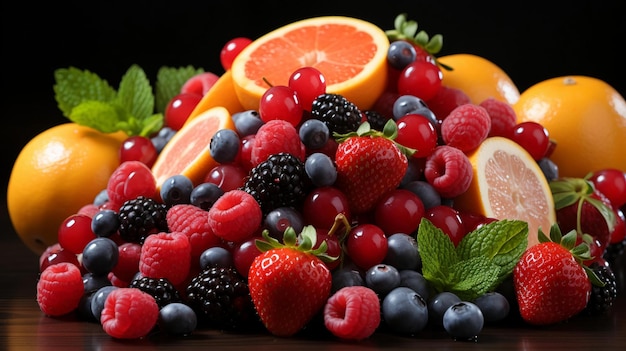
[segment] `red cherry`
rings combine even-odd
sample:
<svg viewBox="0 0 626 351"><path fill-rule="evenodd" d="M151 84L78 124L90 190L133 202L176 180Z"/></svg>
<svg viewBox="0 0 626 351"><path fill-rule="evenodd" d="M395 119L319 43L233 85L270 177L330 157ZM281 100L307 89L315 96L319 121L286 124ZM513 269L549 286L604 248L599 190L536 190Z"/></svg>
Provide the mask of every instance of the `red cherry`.
<svg viewBox="0 0 626 351"><path fill-rule="evenodd" d="M204 181L215 184L225 192L238 188L243 186L248 172L240 166L231 164L222 164L214 167L207 175Z"/></svg>
<svg viewBox="0 0 626 351"><path fill-rule="evenodd" d="M384 231L387 236L397 233L411 234L416 231L425 212L424 206L420 198L414 193L408 190L402 189L396 189L387 193L377 204L374 209L375 223Z"/></svg>
<svg viewBox="0 0 626 351"><path fill-rule="evenodd" d="M297 94L301 104L304 110L310 111L314 100L318 96L326 92L326 83L325 78L319 70L313 67L302 67L293 72L289 79L288 86L294 90Z"/></svg>
<svg viewBox="0 0 626 351"><path fill-rule="evenodd" d="M158 153L155 146L149 138L137 135L128 137L123 143L120 149L120 163L128 161L139 161L143 163L148 167L152 167L158 155Z"/></svg>
<svg viewBox="0 0 626 351"><path fill-rule="evenodd" d="M350 231L346 240L346 251L352 262L360 268L366 270L373 266L382 262L387 254L388 246L387 238L382 229L374 224L359 224Z"/></svg>
<svg viewBox="0 0 626 351"><path fill-rule="evenodd" d="M58 263L64 262L68 262L73 264L80 268L81 266L78 260L77 255L61 247L60 243L55 243L47 248L41 255L39 260L40 272L42 272L49 266Z"/></svg>
<svg viewBox="0 0 626 351"><path fill-rule="evenodd" d="M398 78L398 93L402 95L411 95L416 96L426 101L434 97L442 85L443 74L437 65L421 60L416 60L405 67Z"/></svg>
<svg viewBox="0 0 626 351"><path fill-rule="evenodd" d="M443 205L438 205L427 209L424 217L431 221L434 225L440 229L446 234L448 235L455 246L461 241L466 233L461 218L458 213L458 211L451 207Z"/></svg>
<svg viewBox="0 0 626 351"><path fill-rule="evenodd" d="M231 68L233 62L238 54L253 41L249 38L243 37L237 37L230 40L225 44L220 52L220 62L225 71Z"/></svg>
<svg viewBox="0 0 626 351"><path fill-rule="evenodd" d="M76 255L82 254L84 247L92 240L96 238L96 236L91 228L91 217L81 214L74 214L66 218L62 223L58 231L58 241L61 247Z"/></svg>
<svg viewBox="0 0 626 351"><path fill-rule="evenodd" d="M316 228L329 230L334 224L336 216L341 213L347 218L350 223L350 211L346 195L342 191L334 187L328 186L313 189L304 200L302 213L305 223L312 225Z"/></svg>
<svg viewBox="0 0 626 351"><path fill-rule="evenodd" d="M608 168L593 172L589 180L594 184L595 188L608 198L614 208L619 208L626 204L626 172L616 169Z"/></svg>
<svg viewBox="0 0 626 351"><path fill-rule="evenodd" d="M515 127L511 139L521 146L537 161L544 157L547 153L550 146L549 134L546 128L545 128L539 123L531 121L518 123Z"/></svg>
<svg viewBox="0 0 626 351"><path fill-rule="evenodd" d="M172 98L168 103L164 112L164 122L166 126L176 131L180 130L187 120L190 114L202 99L202 95L194 93L180 93Z"/></svg>
<svg viewBox="0 0 626 351"><path fill-rule="evenodd" d="M421 158L429 156L432 154L436 147L438 142L438 136L437 131L431 122L424 116L417 114L408 114L397 120L398 133L395 141L402 145L417 150L413 155L414 158Z"/></svg>

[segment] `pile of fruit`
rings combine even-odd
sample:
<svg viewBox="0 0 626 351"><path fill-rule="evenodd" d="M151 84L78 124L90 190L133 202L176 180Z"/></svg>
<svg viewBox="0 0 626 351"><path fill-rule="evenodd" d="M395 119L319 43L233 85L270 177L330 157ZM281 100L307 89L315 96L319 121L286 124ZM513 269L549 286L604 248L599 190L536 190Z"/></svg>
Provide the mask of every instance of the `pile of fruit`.
<svg viewBox="0 0 626 351"><path fill-rule="evenodd" d="M285 26L256 39L234 38L221 50L222 76L192 67L160 69L154 91L141 67L131 66L116 89L95 74L72 67L56 70L54 89L60 110L71 122L43 132L26 145L15 162L8 189L8 207L16 232L41 259L36 297L43 314L53 317L75 314L79 318L100 323L105 333L120 339L144 338L158 331L179 336L204 328L244 332L257 331L288 338L309 329L343 340L364 340L378 331L415 336L427 328L441 328L456 340L476 340L484 325L518 317L529 324L547 326L584 314L606 314L618 294L612 265L626 246L626 144L626 117L618 113L625 100L607 84L590 77L574 76L549 79L520 93L509 77L495 63L471 54L437 56L443 44L441 35L430 36L402 14L389 31L355 18L333 16L307 19Z"/></svg>

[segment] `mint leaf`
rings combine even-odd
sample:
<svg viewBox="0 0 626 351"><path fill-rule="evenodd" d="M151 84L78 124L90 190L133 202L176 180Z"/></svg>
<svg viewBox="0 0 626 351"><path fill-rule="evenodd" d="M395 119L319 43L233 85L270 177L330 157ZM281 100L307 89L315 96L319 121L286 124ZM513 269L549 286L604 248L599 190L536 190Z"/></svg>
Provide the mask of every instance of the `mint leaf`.
<svg viewBox="0 0 626 351"><path fill-rule="evenodd" d="M93 128L104 133L111 133L119 130L118 123L125 118L123 110L110 103L92 100L81 102L78 106L74 107L68 117L72 122Z"/></svg>
<svg viewBox="0 0 626 351"><path fill-rule="evenodd" d="M98 75L86 70L82 71L74 67L70 67L66 69L58 69L54 71L55 83L53 89L58 106L64 116L69 118L73 109L85 101L90 101L111 102L116 96L116 92L105 80L101 79Z"/></svg>
<svg viewBox="0 0 626 351"><path fill-rule="evenodd" d="M528 230L528 226L527 222L518 220L499 220L485 225L474 231L466 235L458 245L456 250L461 260L466 260L480 256L487 258L494 264L500 267L500 273L498 279L498 284L511 274L517 262L527 247Z"/></svg>
<svg viewBox="0 0 626 351"><path fill-rule="evenodd" d="M191 66L190 66L176 68L168 67L161 67L157 73L156 88L156 112L164 113L166 106L173 97L180 93L182 87L187 80L194 76L204 72L203 68L195 68Z"/></svg>
<svg viewBox="0 0 626 351"><path fill-rule="evenodd" d="M449 268L452 273L452 278L449 285L446 290L454 293L463 300L470 301L497 287L501 270L499 266L495 264L489 259L483 256L477 256L464 260L460 261Z"/></svg>
<svg viewBox="0 0 626 351"><path fill-rule="evenodd" d="M455 251L454 245L447 235L434 225L427 219L423 218L419 226L417 236L418 248L422 262L422 274L433 286L436 290L443 291L446 287L450 285L450 276L449 267L457 263L459 259Z"/></svg>
<svg viewBox="0 0 626 351"><path fill-rule="evenodd" d="M117 99L120 105L132 116L140 120L142 120L152 115L154 108L154 97L152 93L152 88L149 81L146 76L144 71L137 65L132 65L122 77L118 91ZM140 130L138 131L133 130L134 134L140 134Z"/></svg>

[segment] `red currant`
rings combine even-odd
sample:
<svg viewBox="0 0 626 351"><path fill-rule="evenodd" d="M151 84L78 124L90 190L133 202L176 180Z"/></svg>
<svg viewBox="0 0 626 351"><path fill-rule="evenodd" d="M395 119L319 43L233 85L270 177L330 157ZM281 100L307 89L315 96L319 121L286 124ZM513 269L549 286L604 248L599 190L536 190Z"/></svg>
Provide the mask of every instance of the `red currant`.
<svg viewBox="0 0 626 351"><path fill-rule="evenodd" d="M511 139L520 145L537 161L545 156L549 148L550 144L549 134L546 128L545 128L539 123L531 121L527 121L516 124Z"/></svg>
<svg viewBox="0 0 626 351"><path fill-rule="evenodd" d="M614 208L619 208L626 204L626 172L616 169L608 168L593 172L589 180L594 184L595 188L608 198Z"/></svg>
<svg viewBox="0 0 626 351"><path fill-rule="evenodd" d="M388 236L397 233L401 233L410 234L416 231L425 212L424 206L420 198L414 193L408 190L402 189L395 189L386 194L376 205L374 211L375 224L379 226Z"/></svg>
<svg viewBox="0 0 626 351"><path fill-rule="evenodd" d="M424 217L431 221L434 225L443 231L447 235L448 235L452 242L456 246L462 240L466 233L465 228L458 213L454 208L444 205L438 205L427 209Z"/></svg>
<svg viewBox="0 0 626 351"><path fill-rule="evenodd" d="M436 147L438 142L438 136L437 131L431 122L424 116L410 113L397 120L398 132L395 141L402 145L417 150L413 155L414 158L421 158L426 157L432 154Z"/></svg>
<svg viewBox="0 0 626 351"><path fill-rule="evenodd" d="M337 188L329 186L315 188L311 191L304 200L302 212L305 223L312 225L316 228L329 230L334 224L336 216L341 213L350 221L350 211L346 195L342 191Z"/></svg>
<svg viewBox="0 0 626 351"><path fill-rule="evenodd" d="M77 255L64 248L58 243L48 247L41 255L39 261L40 272L42 272L49 266L58 263L64 262L68 262L80 267Z"/></svg>
<svg viewBox="0 0 626 351"><path fill-rule="evenodd" d="M381 228L373 224L360 224L353 228L349 233L346 240L346 251L352 262L360 268L366 270L373 266L382 262L387 254L388 244L386 236Z"/></svg>
<svg viewBox="0 0 626 351"><path fill-rule="evenodd" d="M202 99L202 95L194 93L180 93L173 97L168 103L164 112L164 122L166 126L176 131L180 130L187 120L190 114Z"/></svg>
<svg viewBox="0 0 626 351"><path fill-rule="evenodd" d="M248 173L243 167L231 164L221 164L214 167L207 175L205 179L205 182L213 183L219 187L225 192L244 186L244 180Z"/></svg>
<svg viewBox="0 0 626 351"><path fill-rule="evenodd" d="M264 240L260 235L256 235L252 237L247 239L233 248L232 250L233 258L233 262L236 269L244 278L247 278L249 269L256 256L260 255L261 251L256 247L256 240Z"/></svg>
<svg viewBox="0 0 626 351"><path fill-rule="evenodd" d="M220 60L222 67L226 70L230 69L234 60L239 53L253 41L249 38L243 37L237 37L228 41L223 47L220 53Z"/></svg>
<svg viewBox="0 0 626 351"><path fill-rule="evenodd" d="M442 84L443 75L438 66L428 62L420 60L416 60L405 67L398 78L398 93L402 95L411 95L416 96L426 101L432 98L436 95Z"/></svg>
<svg viewBox="0 0 626 351"><path fill-rule="evenodd" d="M288 86L294 90L297 94L301 104L304 110L309 111L311 110L312 104L316 97L326 92L326 83L325 78L320 71L313 67L302 67L293 72L289 79Z"/></svg>
<svg viewBox="0 0 626 351"><path fill-rule="evenodd" d="M291 87L280 85L270 87L266 90L261 99L259 105L259 112L261 120L266 123L271 120L279 119L287 121L295 127L300 123L304 111L297 94Z"/></svg>
<svg viewBox="0 0 626 351"><path fill-rule="evenodd" d="M141 136L129 136L123 143L120 149L120 163L128 161L139 161L143 163L148 167L152 167L158 155L157 149L149 138Z"/></svg>

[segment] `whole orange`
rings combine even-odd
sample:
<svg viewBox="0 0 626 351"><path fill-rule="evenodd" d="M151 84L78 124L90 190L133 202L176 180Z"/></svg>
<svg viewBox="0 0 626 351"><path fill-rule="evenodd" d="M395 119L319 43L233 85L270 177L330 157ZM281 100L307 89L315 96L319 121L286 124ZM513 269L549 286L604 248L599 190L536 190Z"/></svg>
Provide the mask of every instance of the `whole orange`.
<svg viewBox="0 0 626 351"><path fill-rule="evenodd" d="M14 229L23 242L35 253L40 254L49 246L57 243L57 234L60 224L70 215L75 213L83 206L92 202L97 194L106 187L110 176L119 164L119 149L127 134L121 133L105 134L90 128L73 123L65 123L45 130L30 140L23 148L16 159L11 172L7 190L7 206Z"/></svg>
<svg viewBox="0 0 626 351"><path fill-rule="evenodd" d="M517 103L513 106L519 121L534 121L543 125L548 131L550 138L556 142L556 147L550 157L558 166L560 177L583 177L590 172L608 168L615 168L626 171L626 101L611 85L597 78L585 76L564 76L544 80L530 87L522 93Z"/></svg>
<svg viewBox="0 0 626 351"><path fill-rule="evenodd" d="M443 78L442 84L449 87L459 89L469 96L472 103L478 104L490 97L512 104L518 100L520 93L516 85L505 71L493 62L483 57L477 55L464 53L461 53L438 57L437 60L452 68L452 70L442 69Z"/></svg>

